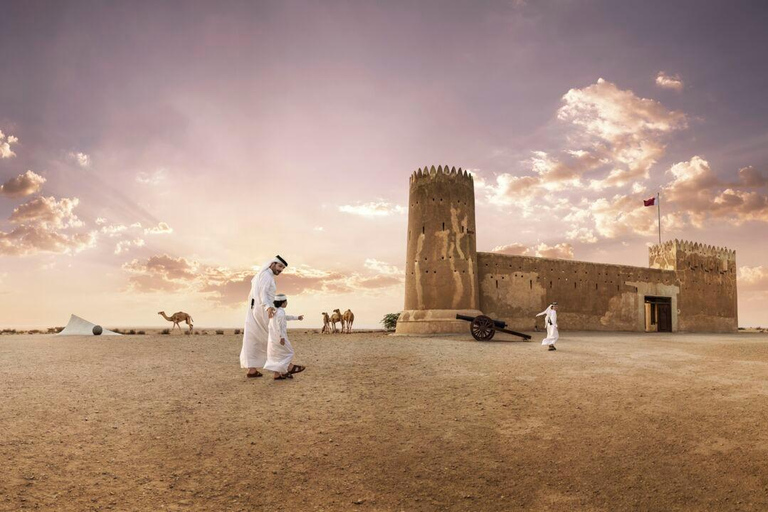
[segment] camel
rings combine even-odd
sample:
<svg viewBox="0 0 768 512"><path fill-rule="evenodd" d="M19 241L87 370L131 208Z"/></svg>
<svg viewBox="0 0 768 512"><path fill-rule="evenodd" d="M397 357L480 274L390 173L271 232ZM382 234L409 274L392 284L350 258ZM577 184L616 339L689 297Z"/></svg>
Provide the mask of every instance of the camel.
<svg viewBox="0 0 768 512"><path fill-rule="evenodd" d="M330 318L330 321L333 327L333 331L334 333L339 332L339 331L336 325L337 323L342 322L342 331L344 326L343 321L343 319L339 309L334 309L332 314Z"/></svg>
<svg viewBox="0 0 768 512"><path fill-rule="evenodd" d="M352 325L354 321L354 316L353 312L348 308L343 314L342 318L342 322L343 330L344 332L344 326L346 326L346 333L351 333Z"/></svg>
<svg viewBox="0 0 768 512"><path fill-rule="evenodd" d="M330 318L327 312L323 312L322 315L324 324L321 333L331 333Z"/></svg>
<svg viewBox="0 0 768 512"><path fill-rule="evenodd" d="M182 312L176 312L170 317L167 316L164 311L158 312L158 314L163 316L167 321L173 322L172 331L176 326L181 330L179 323L184 320L189 327L189 331L192 332L193 326L193 322L192 318L189 314Z"/></svg>

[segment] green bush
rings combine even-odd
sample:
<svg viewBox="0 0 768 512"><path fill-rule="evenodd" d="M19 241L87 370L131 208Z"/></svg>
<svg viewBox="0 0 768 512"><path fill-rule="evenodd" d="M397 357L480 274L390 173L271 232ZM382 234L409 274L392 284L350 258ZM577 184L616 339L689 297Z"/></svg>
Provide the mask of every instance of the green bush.
<svg viewBox="0 0 768 512"><path fill-rule="evenodd" d="M385 330L390 331L394 331L398 320L401 313L389 313L391 314L386 314L383 318L380 323L384 325Z"/></svg>

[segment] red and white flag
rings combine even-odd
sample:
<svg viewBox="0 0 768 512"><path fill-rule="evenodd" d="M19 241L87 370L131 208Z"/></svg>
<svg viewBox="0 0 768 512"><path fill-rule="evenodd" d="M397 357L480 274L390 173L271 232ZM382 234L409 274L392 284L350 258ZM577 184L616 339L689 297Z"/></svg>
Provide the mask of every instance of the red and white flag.
<svg viewBox="0 0 768 512"><path fill-rule="evenodd" d="M645 207L651 206L655 205L656 197L652 197L652 198L644 200L643 201Z"/></svg>

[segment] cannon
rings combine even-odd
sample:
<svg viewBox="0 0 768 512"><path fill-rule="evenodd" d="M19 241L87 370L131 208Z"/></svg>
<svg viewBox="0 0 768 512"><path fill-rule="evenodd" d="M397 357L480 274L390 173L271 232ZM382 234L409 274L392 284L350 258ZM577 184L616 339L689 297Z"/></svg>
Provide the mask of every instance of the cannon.
<svg viewBox="0 0 768 512"><path fill-rule="evenodd" d="M527 341L531 339L530 335L517 332L512 330L506 329L507 325L505 321L496 320L484 315L477 316L475 317L457 314L456 319L470 322L470 331L475 340L480 341L490 341L494 336L496 331L502 332L520 337Z"/></svg>

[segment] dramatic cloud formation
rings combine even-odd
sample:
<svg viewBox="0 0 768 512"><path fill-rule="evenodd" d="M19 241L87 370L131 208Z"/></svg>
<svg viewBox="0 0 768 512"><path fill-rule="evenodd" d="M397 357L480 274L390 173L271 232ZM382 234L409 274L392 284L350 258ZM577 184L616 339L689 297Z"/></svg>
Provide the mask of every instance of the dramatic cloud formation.
<svg viewBox="0 0 768 512"><path fill-rule="evenodd" d="M96 240L96 233L69 233L64 231L70 228L81 227L82 223L73 212L80 200L76 199L62 198L59 202L53 197L37 197L17 207L10 216L10 222L17 225L13 230L7 233L0 230L0 255L12 255L16 256L34 254L38 252L67 253L76 253L93 246Z"/></svg>
<svg viewBox="0 0 768 512"><path fill-rule="evenodd" d="M143 261L136 259L124 264L122 268L130 274L129 282L132 289L139 292L168 291L178 290L186 287L199 277L200 265L196 262L190 261L184 258L175 258L166 254L152 256Z"/></svg>
<svg viewBox="0 0 768 512"><path fill-rule="evenodd" d="M34 198L14 209L10 217L10 221L17 224L33 224L48 228L57 228L78 227L83 224L74 213L74 210L79 203L79 199L75 198L71 199L67 198L62 198L59 202L53 197L41 197Z"/></svg>
<svg viewBox="0 0 768 512"><path fill-rule="evenodd" d="M656 85L662 88L666 89L670 89L680 91L684 88L684 84L681 78L678 74L672 75L667 75L664 71L659 72L655 80Z"/></svg>
<svg viewBox="0 0 768 512"><path fill-rule="evenodd" d="M558 110L558 119L571 123L583 131L575 137L583 139L583 145L595 147L597 151L610 159L615 166L606 178L592 181L590 186L596 189L629 184L637 179L646 179L650 168L664 152L663 136L688 126L685 115L679 112L669 111L657 101L636 96L632 91L619 89L616 85L601 78L594 84L582 89L572 89L563 96L564 105Z"/></svg>
<svg viewBox="0 0 768 512"><path fill-rule="evenodd" d="M18 143L18 138L14 136L7 136L0 130L0 158L9 158L15 156L15 153L11 150L11 145Z"/></svg>
<svg viewBox="0 0 768 512"><path fill-rule="evenodd" d="M34 224L18 226L8 233L0 231L0 255L17 256L34 254L40 252L47 252L64 254L80 252L95 245L96 236L94 232L84 233L65 234L49 228Z"/></svg>
<svg viewBox="0 0 768 512"><path fill-rule="evenodd" d="M46 179L30 170L28 170L24 173L7 181L2 185L0 185L0 194L13 198L23 197L38 192L46 181Z"/></svg>
<svg viewBox="0 0 768 512"><path fill-rule="evenodd" d="M167 223L163 222L159 222L157 226L149 228L145 228L144 231L145 234L158 235L165 234L169 234L173 232L173 230ZM140 224L137 226L140 227Z"/></svg>
<svg viewBox="0 0 768 512"><path fill-rule="evenodd" d="M570 243L559 243L554 246L550 246L545 243L541 243L530 247L517 243L494 247L491 252L502 254L541 257L545 258L568 259L574 259L573 248Z"/></svg>
<svg viewBox="0 0 768 512"><path fill-rule="evenodd" d="M378 217L389 216L395 214L400 214L404 213L408 210L400 205L396 205L386 202L380 201L354 205L344 205L339 207L340 212L367 217Z"/></svg>
<svg viewBox="0 0 768 512"><path fill-rule="evenodd" d="M495 176L495 183L481 178L474 172L476 187L490 204L501 206L515 206L526 217L531 216L535 208L540 211L568 207L568 200L552 192L582 189L600 191L609 187L632 186L636 193L646 188L637 181L648 179L650 169L664 153L666 138L673 132L687 127L685 114L668 110L656 101L639 97L631 91L619 89L615 84L599 79L596 83L582 89L571 89L562 98L563 104L557 113L558 121L569 124L568 144L576 148L562 150L557 156L544 151L535 151L527 162L533 174L521 176L505 173ZM572 238L594 239L587 233L582 233Z"/></svg>
<svg viewBox="0 0 768 512"><path fill-rule="evenodd" d="M712 170L708 162L699 156L694 156L690 161L676 163L668 171L674 178L664 189L666 199L674 204L685 213L692 224L699 228L703 227L707 218L722 219L737 225L750 220L768 222L768 190L759 191L768 185L768 179L751 167L740 169L738 181L731 183L720 180Z"/></svg>

